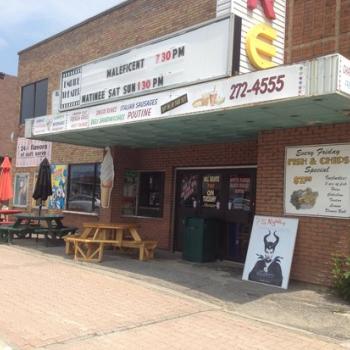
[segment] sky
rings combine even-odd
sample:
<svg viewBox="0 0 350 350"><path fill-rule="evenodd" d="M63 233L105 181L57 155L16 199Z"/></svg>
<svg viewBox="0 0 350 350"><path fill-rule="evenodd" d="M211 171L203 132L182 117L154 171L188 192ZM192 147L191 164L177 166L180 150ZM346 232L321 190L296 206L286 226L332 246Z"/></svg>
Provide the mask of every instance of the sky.
<svg viewBox="0 0 350 350"><path fill-rule="evenodd" d="M18 57L17 53L22 50L36 43L76 24L107 9L117 5L125 0L0 0L0 72L4 72L11 75L17 75Z"/></svg>

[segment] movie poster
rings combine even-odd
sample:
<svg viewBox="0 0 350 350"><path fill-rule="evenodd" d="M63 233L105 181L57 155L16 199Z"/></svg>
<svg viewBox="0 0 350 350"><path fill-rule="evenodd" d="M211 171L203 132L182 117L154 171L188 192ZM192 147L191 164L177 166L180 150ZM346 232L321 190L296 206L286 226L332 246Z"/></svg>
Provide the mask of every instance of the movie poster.
<svg viewBox="0 0 350 350"><path fill-rule="evenodd" d="M49 209L58 209L62 210L65 209L66 199L66 195L67 173L67 166L65 165L51 164L51 172L52 192L52 196L49 197L49 203L48 205Z"/></svg>
<svg viewBox="0 0 350 350"><path fill-rule="evenodd" d="M185 173L182 177L181 182L181 187L180 198L181 204L185 207L195 207L197 206L198 196L198 188L199 176L197 175L191 175L193 174L185 175Z"/></svg>
<svg viewBox="0 0 350 350"><path fill-rule="evenodd" d="M288 288L289 278L293 255L298 223L298 219L279 217L255 216L249 243L242 279L271 285L286 289Z"/></svg>

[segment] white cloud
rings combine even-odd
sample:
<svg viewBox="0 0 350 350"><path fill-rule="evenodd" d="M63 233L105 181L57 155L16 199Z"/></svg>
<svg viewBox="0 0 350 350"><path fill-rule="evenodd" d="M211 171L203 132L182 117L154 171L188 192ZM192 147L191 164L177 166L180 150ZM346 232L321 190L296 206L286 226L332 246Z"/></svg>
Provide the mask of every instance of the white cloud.
<svg viewBox="0 0 350 350"><path fill-rule="evenodd" d="M0 24L0 31L7 32L14 30L20 26L22 29L30 31L30 28L23 28L27 23L39 21L49 21L52 28L56 27L60 30L64 29L99 13L124 1L125 0L83 0L85 1L77 0L13 0L9 1L0 1L0 8L1 17Z"/></svg>

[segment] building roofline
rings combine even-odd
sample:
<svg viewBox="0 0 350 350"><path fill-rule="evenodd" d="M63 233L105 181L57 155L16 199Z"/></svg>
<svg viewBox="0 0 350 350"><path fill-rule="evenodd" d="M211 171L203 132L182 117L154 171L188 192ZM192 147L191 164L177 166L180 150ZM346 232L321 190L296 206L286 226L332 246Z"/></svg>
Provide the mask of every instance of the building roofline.
<svg viewBox="0 0 350 350"><path fill-rule="evenodd" d="M16 75L10 74L3 71L0 71L0 75L2 75L3 73L4 77L5 78L18 78Z"/></svg>
<svg viewBox="0 0 350 350"><path fill-rule="evenodd" d="M123 2L104 11L98 14L88 18L87 19L60 32L38 42L22 50L18 51L18 55L37 47L43 44L63 35L68 32L72 31L84 25L89 22L93 21L99 18L104 16L109 13L119 8L121 8L128 5L135 0L124 0Z"/></svg>

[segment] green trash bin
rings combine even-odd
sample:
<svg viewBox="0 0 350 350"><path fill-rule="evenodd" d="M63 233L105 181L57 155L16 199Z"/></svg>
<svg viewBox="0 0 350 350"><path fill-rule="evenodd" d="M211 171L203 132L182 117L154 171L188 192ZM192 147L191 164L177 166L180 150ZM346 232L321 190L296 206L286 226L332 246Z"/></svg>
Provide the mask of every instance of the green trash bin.
<svg viewBox="0 0 350 350"><path fill-rule="evenodd" d="M216 260L217 250L217 243L219 235L220 225L220 221L213 219L207 219L194 217L190 217L186 219L184 235L183 259L186 260L196 262L208 262Z"/></svg>

